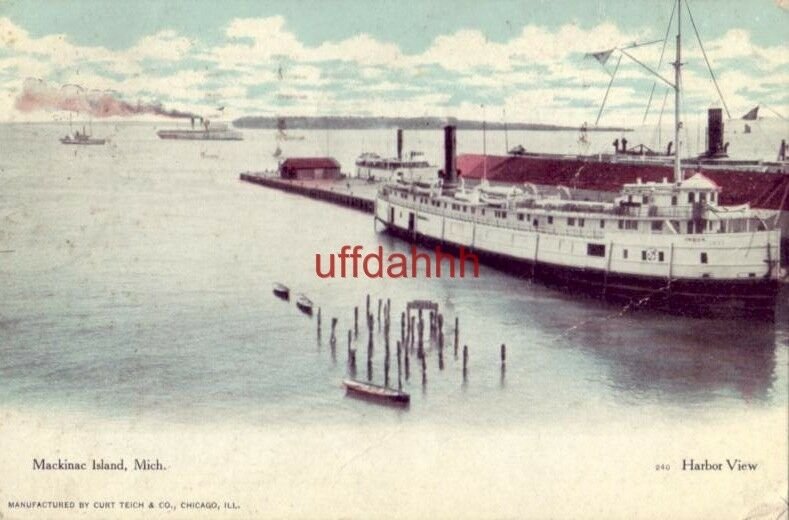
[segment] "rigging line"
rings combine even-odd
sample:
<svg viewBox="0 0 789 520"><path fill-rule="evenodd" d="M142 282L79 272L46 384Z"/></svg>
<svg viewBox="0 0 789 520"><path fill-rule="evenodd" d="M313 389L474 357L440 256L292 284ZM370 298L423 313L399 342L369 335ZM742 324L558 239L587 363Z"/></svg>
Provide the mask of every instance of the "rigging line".
<svg viewBox="0 0 789 520"><path fill-rule="evenodd" d="M629 58L648 71L652 74L657 77L671 87L675 89L675 85L661 75L650 67L628 53L624 49L620 49L621 53Z"/></svg>
<svg viewBox="0 0 789 520"><path fill-rule="evenodd" d="M761 103L761 106L763 106L779 117L780 119L784 120L788 119L782 115L770 107L770 106L763 103Z"/></svg>
<svg viewBox="0 0 789 520"><path fill-rule="evenodd" d="M667 47L668 37L671 27L676 9L676 4L672 2L672 9L670 17L666 31L663 41L663 45L661 51L658 64L658 71L662 64L666 47ZM651 103L656 85L656 81L653 81L653 85L650 94L642 123L643 125L646 120L651 107Z"/></svg>
<svg viewBox="0 0 789 520"><path fill-rule="evenodd" d="M595 127L597 127L605 105L607 98L615 77L617 71L621 62L622 56L620 55L613 73L610 80L604 97L599 111L595 123Z"/></svg>
<svg viewBox="0 0 789 520"><path fill-rule="evenodd" d="M620 47L620 51L622 49L631 49L640 47L645 46L652 45L657 43L664 42L664 40L654 40L650 41L641 43L635 43L635 42L625 46ZM673 12L672 15L673 17Z"/></svg>
<svg viewBox="0 0 789 520"><path fill-rule="evenodd" d="M729 119L731 119L731 115L719 86L715 75L708 58L698 31L689 5L689 1L685 1L685 5L689 15L690 20L695 32L697 39L711 77Z"/></svg>
<svg viewBox="0 0 789 520"><path fill-rule="evenodd" d="M662 146L660 136L661 138L661 126L662 118L669 90L666 89L663 101L659 115L658 122L655 126L650 139L652 146L658 149Z"/></svg>

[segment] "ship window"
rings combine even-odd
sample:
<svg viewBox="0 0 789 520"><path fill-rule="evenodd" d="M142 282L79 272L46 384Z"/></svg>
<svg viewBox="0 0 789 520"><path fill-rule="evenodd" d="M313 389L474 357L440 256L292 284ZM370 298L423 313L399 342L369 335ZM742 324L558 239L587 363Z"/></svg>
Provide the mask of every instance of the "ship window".
<svg viewBox="0 0 789 520"><path fill-rule="evenodd" d="M671 199L671 204L672 206L676 206L678 201L677 200L677 196L675 195L673 195Z"/></svg>
<svg viewBox="0 0 789 520"><path fill-rule="evenodd" d="M618 223L618 227L619 229L623 229L624 227L624 222L623 220L619 220Z"/></svg>
<svg viewBox="0 0 789 520"><path fill-rule="evenodd" d="M664 260L664 252L660 251L659 253L658 251L658 258L659 262L663 262Z"/></svg>
<svg viewBox="0 0 789 520"><path fill-rule="evenodd" d="M693 229L694 229L693 220L689 220L687 223L687 232L688 234L692 234L694 232Z"/></svg>
<svg viewBox="0 0 789 520"><path fill-rule="evenodd" d="M661 221L652 221L651 224L651 229L654 231L660 231L662 230L663 222Z"/></svg>
<svg viewBox="0 0 789 520"><path fill-rule="evenodd" d="M645 261L647 256L646 254L646 250L642 250L641 253L641 257L642 261Z"/></svg>
<svg viewBox="0 0 789 520"><path fill-rule="evenodd" d="M703 264L707 264L708 262L708 257L706 252L702 252L701 254L700 252L700 262Z"/></svg>
<svg viewBox="0 0 789 520"><path fill-rule="evenodd" d="M625 229L629 229L636 230L638 229L638 221L634 220L629 220L625 221Z"/></svg>
<svg viewBox="0 0 789 520"><path fill-rule="evenodd" d="M533 226L536 227L538 226L538 219L535 218L533 221Z"/></svg>
<svg viewBox="0 0 789 520"><path fill-rule="evenodd" d="M628 195L628 203L632 203L632 195Z"/></svg>
<svg viewBox="0 0 789 520"><path fill-rule="evenodd" d="M583 218L579 218L578 223L579 227L584 227L585 221L585 219Z"/></svg>
<svg viewBox="0 0 789 520"><path fill-rule="evenodd" d="M471 214L475 214L476 213L476 209L474 207L470 208L470 210Z"/></svg>
<svg viewBox="0 0 789 520"><path fill-rule="evenodd" d="M518 219L519 221L523 221L524 219L524 215L522 214L518 214Z"/></svg>
<svg viewBox="0 0 789 520"><path fill-rule="evenodd" d="M463 205L465 206L462 206L462 210L463 212L467 212L467 206Z"/></svg>
<svg viewBox="0 0 789 520"><path fill-rule="evenodd" d="M720 227L719 231L720 233L724 233L725 231L725 221L720 221Z"/></svg>
<svg viewBox="0 0 789 520"><path fill-rule="evenodd" d="M604 228L605 226L605 220L602 220L601 218L600 223L600 228Z"/></svg>
<svg viewBox="0 0 789 520"><path fill-rule="evenodd" d="M628 251L627 249L623 249L623 258L626 259L628 258Z"/></svg>
<svg viewBox="0 0 789 520"><path fill-rule="evenodd" d="M567 225L570 226L574 226L575 224L575 218L571 217L567 219Z"/></svg>
<svg viewBox="0 0 789 520"><path fill-rule="evenodd" d="M715 202L715 196L716 196L715 192L711 192L710 195L710 202Z"/></svg>
<svg viewBox="0 0 789 520"><path fill-rule="evenodd" d="M644 204L648 204L649 200L649 199L648 195L643 195L642 198L642 203Z"/></svg>
<svg viewBox="0 0 789 520"><path fill-rule="evenodd" d="M688 202L690 203L694 203L695 201L695 193L693 192L689 192L688 195Z"/></svg>
<svg viewBox="0 0 789 520"><path fill-rule="evenodd" d="M481 214L484 216L486 212L485 213L485 209L481 209Z"/></svg>
<svg viewBox="0 0 789 520"><path fill-rule="evenodd" d="M447 208L447 203L446 202L443 204L444 208Z"/></svg>
<svg viewBox="0 0 789 520"><path fill-rule="evenodd" d="M547 219L548 224L552 224L553 222L553 216L548 216Z"/></svg>
<svg viewBox="0 0 789 520"><path fill-rule="evenodd" d="M699 195L700 202L705 202L706 200L706 194L705 192L701 192Z"/></svg>
<svg viewBox="0 0 789 520"><path fill-rule="evenodd" d="M605 244L601 244L587 243L587 255L592 256L604 257L606 253L605 252Z"/></svg>

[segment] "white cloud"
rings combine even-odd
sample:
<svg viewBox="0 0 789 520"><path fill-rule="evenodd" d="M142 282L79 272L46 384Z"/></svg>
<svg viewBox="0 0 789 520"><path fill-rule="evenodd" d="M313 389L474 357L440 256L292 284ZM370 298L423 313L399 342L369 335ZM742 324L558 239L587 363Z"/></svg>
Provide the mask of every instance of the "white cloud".
<svg viewBox="0 0 789 520"><path fill-rule="evenodd" d="M421 52L405 53L396 45L365 34L308 46L289 29L283 16L264 18L236 18L224 28L224 41L210 47L170 29L144 36L127 49L117 50L73 44L67 36L55 34L36 38L7 18L0 18L0 46L6 53L0 60L0 79L18 75L18 85L27 75L60 84L73 81L89 89L110 89L131 100L175 102L197 109L202 104L209 110L218 100L236 109L265 113L285 106L290 114L334 113L400 115L428 114L479 118L479 106L475 99L490 99L490 110L506 109L513 119L571 123L594 118L610 78L594 60L583 58L584 53L656 37L646 30L604 23L588 29L571 23L552 30L530 24L507 40L491 41L480 31L468 28L438 36ZM756 94L784 104L789 62L788 46L758 46L746 31L734 28L705 45L718 74L720 85L733 111L760 102L748 97ZM640 121L642 110L629 109L626 105L645 103L648 93L633 90L652 78L625 57L608 100L609 123L621 123L631 116ZM717 95L706 74L700 51L688 41L684 74L687 101L700 105L716 103ZM650 66L656 63L660 44L631 51ZM0 95L0 117L11 117L7 98L13 90L6 85ZM203 66L178 71L183 59L203 61ZM660 71L673 78L667 62ZM374 93L387 93L386 99L374 99ZM665 62L672 61L670 48ZM158 70L148 68L153 61Z"/></svg>

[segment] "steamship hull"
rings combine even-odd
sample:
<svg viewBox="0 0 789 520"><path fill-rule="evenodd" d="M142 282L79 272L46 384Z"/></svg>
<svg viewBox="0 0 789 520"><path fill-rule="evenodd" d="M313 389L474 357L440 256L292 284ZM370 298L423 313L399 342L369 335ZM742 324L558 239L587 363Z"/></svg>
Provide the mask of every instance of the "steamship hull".
<svg viewBox="0 0 789 520"><path fill-rule="evenodd" d="M690 279L659 277L608 272L603 269L569 266L514 256L482 248L471 248L466 244L444 240L421 233L417 233L378 219L388 234L409 242L429 247L441 246L443 250L459 255L461 246L476 255L483 264L522 278L531 279L551 288L568 289L586 297L600 299L613 304L628 305L628 309L652 309L679 315L693 317L724 318L729 317L757 319L761 321L773 321L776 301L780 288L777 280L768 278L720 279Z"/></svg>

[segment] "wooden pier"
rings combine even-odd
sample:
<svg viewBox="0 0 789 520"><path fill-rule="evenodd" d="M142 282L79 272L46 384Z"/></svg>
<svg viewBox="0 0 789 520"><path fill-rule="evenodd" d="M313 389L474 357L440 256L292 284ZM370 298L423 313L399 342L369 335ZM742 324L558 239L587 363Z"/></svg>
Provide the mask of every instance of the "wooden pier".
<svg viewBox="0 0 789 520"><path fill-rule="evenodd" d="M375 195L379 185L355 179L327 180L285 180L270 174L262 174L247 172L240 174L240 180L251 183L343 206L372 214L375 206Z"/></svg>

